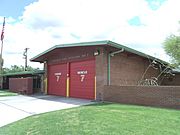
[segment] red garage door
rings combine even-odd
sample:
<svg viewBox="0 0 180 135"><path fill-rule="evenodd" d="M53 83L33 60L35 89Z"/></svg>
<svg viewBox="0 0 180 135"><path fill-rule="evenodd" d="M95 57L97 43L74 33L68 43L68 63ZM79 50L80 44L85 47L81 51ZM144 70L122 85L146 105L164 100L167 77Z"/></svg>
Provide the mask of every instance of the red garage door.
<svg viewBox="0 0 180 135"><path fill-rule="evenodd" d="M62 96L66 96L66 85L67 69L67 65L65 64L62 64L58 65L49 65L48 68L48 94Z"/></svg>
<svg viewBox="0 0 180 135"><path fill-rule="evenodd" d="M81 98L90 99L94 99L95 97L95 60L87 60L89 61L74 62L70 64L70 97Z"/></svg>

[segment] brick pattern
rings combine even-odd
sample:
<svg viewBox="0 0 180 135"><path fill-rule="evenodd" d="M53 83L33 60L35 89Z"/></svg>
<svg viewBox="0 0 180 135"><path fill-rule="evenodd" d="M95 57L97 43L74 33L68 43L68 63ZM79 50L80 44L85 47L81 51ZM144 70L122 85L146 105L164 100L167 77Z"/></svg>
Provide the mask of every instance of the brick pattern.
<svg viewBox="0 0 180 135"><path fill-rule="evenodd" d="M175 76L174 76L170 78L164 78L162 84L163 85L167 85L176 86L180 86L180 73L176 73Z"/></svg>
<svg viewBox="0 0 180 135"><path fill-rule="evenodd" d="M162 86L156 87L150 86L152 87L144 86L104 86L104 95L103 99L106 101L122 103L127 104L145 105L149 106L166 107L171 108L180 109L180 86L172 86L174 87Z"/></svg>
<svg viewBox="0 0 180 135"><path fill-rule="evenodd" d="M134 54L129 54L125 52L119 54L117 54L113 57L111 57L111 85L122 85L120 86L127 85L138 85L138 83L141 79L143 74L149 65L150 64L148 60L148 59L143 58ZM152 77L157 77L159 73L159 70L156 70L152 68L149 68L145 76L144 77L148 79L149 79Z"/></svg>
<svg viewBox="0 0 180 135"><path fill-rule="evenodd" d="M107 54L104 50L104 48L99 48L100 52L100 55L99 55L95 57L96 61L96 65L95 63L96 69L96 99L98 100L102 100L103 96L103 91L104 85L107 85Z"/></svg>
<svg viewBox="0 0 180 135"><path fill-rule="evenodd" d="M33 78L31 77L27 77L29 78L10 78L9 81L9 89L10 91L24 94L33 94Z"/></svg>
<svg viewBox="0 0 180 135"><path fill-rule="evenodd" d="M54 64L58 64L62 63L71 62L85 60L89 59L94 57L94 52L96 48L95 47L91 47L87 46L88 47L78 47L74 48L72 47L57 49L53 51L51 52L53 53L50 53L47 61L48 65Z"/></svg>

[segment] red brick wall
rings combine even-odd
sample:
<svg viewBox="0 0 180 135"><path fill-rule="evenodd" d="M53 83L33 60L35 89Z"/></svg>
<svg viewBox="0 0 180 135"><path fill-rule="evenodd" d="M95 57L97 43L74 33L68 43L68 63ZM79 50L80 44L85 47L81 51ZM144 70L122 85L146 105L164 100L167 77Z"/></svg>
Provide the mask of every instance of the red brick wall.
<svg viewBox="0 0 180 135"><path fill-rule="evenodd" d="M176 86L180 86L180 73L176 73L178 74L174 74L176 75L170 78L164 78L163 83L162 81L162 85L167 85Z"/></svg>
<svg viewBox="0 0 180 135"><path fill-rule="evenodd" d="M110 70L111 76L111 85L121 85L119 86L128 85L138 85L138 83L141 79L142 76L146 69L149 65L150 64L148 60L148 59L143 58L134 54L129 54L125 52L117 54L115 56L111 57L111 66ZM152 68L150 68L145 76L145 78L151 79L149 78L153 77L157 77L157 76L159 73L159 71Z"/></svg>
<svg viewBox="0 0 180 135"><path fill-rule="evenodd" d="M157 86L152 87L144 86L104 86L104 97L103 97L105 101L116 102L120 103L129 104L144 105L151 106L166 107L180 109L180 86L175 86L171 87L165 86L161 86L155 87Z"/></svg>
<svg viewBox="0 0 180 135"><path fill-rule="evenodd" d="M99 55L95 57L96 61L96 99L98 100L102 100L103 94L104 85L107 85L107 55L105 51L104 52L104 48L99 48L100 52L100 55Z"/></svg>
<svg viewBox="0 0 180 135"><path fill-rule="evenodd" d="M27 78L10 78L9 81L9 90L14 92L28 94L32 94L33 92L33 78L29 78L31 77Z"/></svg>
<svg viewBox="0 0 180 135"><path fill-rule="evenodd" d="M74 61L85 60L91 58L95 57L94 56L94 52L96 49L95 47L91 47L87 46L85 47L79 47L73 48L71 47L67 48L63 48L54 50L52 54L48 56L50 57L48 59L47 61L48 65L52 64L56 64L70 62Z"/></svg>

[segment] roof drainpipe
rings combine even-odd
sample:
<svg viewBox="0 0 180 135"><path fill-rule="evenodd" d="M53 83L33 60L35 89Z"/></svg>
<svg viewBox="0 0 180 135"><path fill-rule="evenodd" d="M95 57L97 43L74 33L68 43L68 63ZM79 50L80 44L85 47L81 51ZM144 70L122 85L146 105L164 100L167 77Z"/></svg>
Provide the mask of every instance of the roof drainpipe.
<svg viewBox="0 0 180 135"><path fill-rule="evenodd" d="M116 54L124 52L124 48L121 48L123 49L110 53L108 53L108 85L112 84L111 83L110 74L110 65L111 57L112 57Z"/></svg>

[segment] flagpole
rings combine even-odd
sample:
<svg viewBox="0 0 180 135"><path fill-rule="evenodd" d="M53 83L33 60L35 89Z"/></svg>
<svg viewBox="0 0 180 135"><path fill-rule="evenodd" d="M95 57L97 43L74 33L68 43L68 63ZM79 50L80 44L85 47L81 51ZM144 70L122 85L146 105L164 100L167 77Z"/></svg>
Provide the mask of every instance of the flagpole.
<svg viewBox="0 0 180 135"><path fill-rule="evenodd" d="M3 68L3 60L2 56L3 52L3 45L4 35L5 21L5 17L4 17L2 30L1 35L1 46L0 59L0 74L2 74ZM2 81L2 80L1 79L1 81Z"/></svg>
<svg viewBox="0 0 180 135"><path fill-rule="evenodd" d="M4 17L2 30L1 35L1 46L0 59L0 74L4 73L3 72L3 60L2 56L3 50L3 43L4 35L5 21L5 17ZM4 88L3 87L3 78L1 75L0 80L0 89Z"/></svg>
<svg viewBox="0 0 180 135"><path fill-rule="evenodd" d="M3 47L4 34L5 22L5 17L4 17L2 30L1 37L1 53L0 51L1 58L2 60ZM1 64L1 63L0 62L0 64Z"/></svg>
<svg viewBox="0 0 180 135"><path fill-rule="evenodd" d="M3 72L3 59L2 55L3 51L3 39L1 43L1 47L0 60L0 74L4 73Z"/></svg>
<svg viewBox="0 0 180 135"><path fill-rule="evenodd" d="M3 46L3 41L2 39L1 46L1 53L0 54L2 59Z"/></svg>

